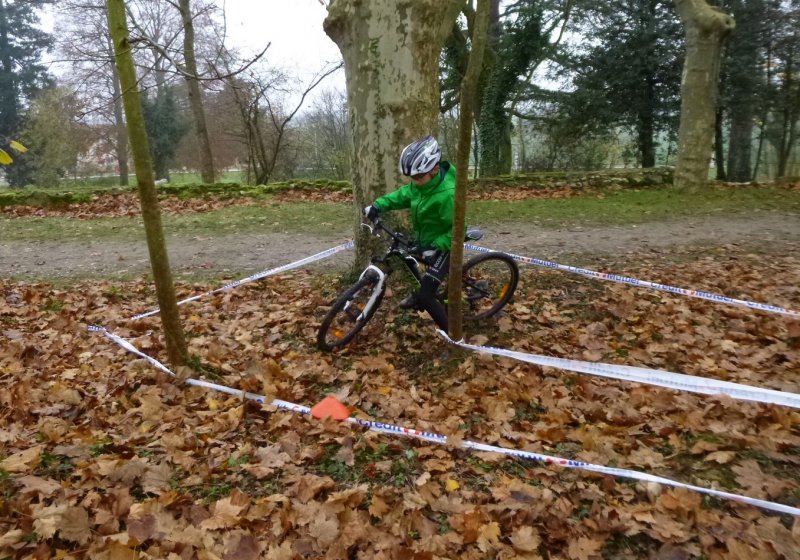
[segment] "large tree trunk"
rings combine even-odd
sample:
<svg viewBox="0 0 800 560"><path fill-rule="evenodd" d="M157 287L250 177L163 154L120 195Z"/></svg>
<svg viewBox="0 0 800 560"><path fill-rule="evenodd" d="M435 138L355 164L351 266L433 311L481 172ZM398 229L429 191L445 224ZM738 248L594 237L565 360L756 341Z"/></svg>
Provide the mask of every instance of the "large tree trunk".
<svg viewBox="0 0 800 560"><path fill-rule="evenodd" d="M187 84L189 102L193 117L198 143L201 175L203 183L215 183L215 172L210 140L208 132L199 81L194 46L195 38L193 22L190 7L190 0L179 0L179 9L181 14L184 32L184 44L185 80Z"/></svg>
<svg viewBox="0 0 800 560"><path fill-rule="evenodd" d="M707 182L709 165L711 156L718 96L718 82L724 41L735 26L734 18L708 5L705 0L676 0L677 12L684 26L686 41L686 51L681 88L681 113L678 143L678 155L673 184L678 187L703 185Z"/></svg>
<svg viewBox="0 0 800 560"><path fill-rule="evenodd" d="M354 197L354 217L356 233L356 267L368 262L372 247L368 235L359 229L361 208L397 185L400 179L397 162L402 148L413 140L428 134L437 135L439 104L439 57L444 40L451 29L464 0L373 0L367 3L360 0L336 0L330 4L324 26L326 32L338 46L344 59L353 147L351 173Z"/></svg>
<svg viewBox="0 0 800 560"><path fill-rule="evenodd" d="M490 0L478 0L472 39L472 47L466 73L461 87L460 100L456 186L455 204L448 289L448 326L450 337L457 341L463 338L463 318L461 304L462 295L463 245L463 233L465 229L466 197L473 116L473 112L488 31Z"/></svg>
<svg viewBox="0 0 800 560"><path fill-rule="evenodd" d="M156 288L169 362L173 367L184 364L187 357L187 348L177 306L177 301L164 236L159 206L154 181L149 146L139 94L126 17L124 0L107 0L109 30L116 54L116 63L123 92L123 100L136 173L139 195L153 275Z"/></svg>
<svg viewBox="0 0 800 560"><path fill-rule="evenodd" d="M510 127L507 121L511 118L506 113L505 105L508 95L506 84L499 83L504 74L499 57L500 42L503 31L500 22L499 0L491 0L490 5L488 34L482 69L476 93L480 102L474 106L474 119L477 124L480 160L475 160L481 177L497 176L510 170L510 156L503 153L506 148L510 148ZM505 170L505 160L509 160L509 170Z"/></svg>

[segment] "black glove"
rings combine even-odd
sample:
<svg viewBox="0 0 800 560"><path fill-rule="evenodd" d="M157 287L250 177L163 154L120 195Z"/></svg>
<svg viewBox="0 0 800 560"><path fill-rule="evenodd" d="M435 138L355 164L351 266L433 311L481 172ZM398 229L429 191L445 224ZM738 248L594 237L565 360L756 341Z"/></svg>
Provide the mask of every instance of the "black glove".
<svg viewBox="0 0 800 560"><path fill-rule="evenodd" d="M372 221L374 221L379 218L379 211L374 206L370 205L363 209L363 213L366 218Z"/></svg>

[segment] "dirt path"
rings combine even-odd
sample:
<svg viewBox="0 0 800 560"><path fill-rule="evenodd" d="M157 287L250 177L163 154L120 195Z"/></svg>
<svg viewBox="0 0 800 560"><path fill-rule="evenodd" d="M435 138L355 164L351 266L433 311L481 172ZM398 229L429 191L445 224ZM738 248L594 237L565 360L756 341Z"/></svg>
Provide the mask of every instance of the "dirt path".
<svg viewBox="0 0 800 560"><path fill-rule="evenodd" d="M800 242L800 215L761 213L749 216L738 215L684 219L643 225L590 228L546 229L530 225L500 224L484 228L487 234L482 243L488 247L578 265L590 259L621 257L625 255L730 245L771 252L797 247ZM241 235L218 237L172 237L168 239L170 258L177 275L222 274L237 277L293 261L338 244L348 238L347 231L331 231L327 237L279 234ZM114 240L96 240L89 242L3 242L0 246L0 277L23 279L50 278L107 278L136 276L150 270L145 243ZM323 266L343 266L350 263L350 255L346 252L334 262L326 260Z"/></svg>

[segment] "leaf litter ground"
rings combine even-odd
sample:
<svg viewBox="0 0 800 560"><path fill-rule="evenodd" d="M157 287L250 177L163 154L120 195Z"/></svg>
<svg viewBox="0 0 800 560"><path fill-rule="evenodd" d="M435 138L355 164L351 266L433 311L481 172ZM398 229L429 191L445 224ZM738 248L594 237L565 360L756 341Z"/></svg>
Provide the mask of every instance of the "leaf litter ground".
<svg viewBox="0 0 800 560"><path fill-rule="evenodd" d="M366 432L352 426L309 419L176 382L85 327L98 322L160 360L165 356L157 318L131 323L125 319L154 305L150 284L91 282L60 290L48 285L0 281L0 458L0 558L564 558L572 560L603 558L799 558L800 521L689 492ZM182 308L195 366L177 372L308 406L333 393L358 416L479 441L651 473L800 507L800 413L791 409L624 383L468 353L442 345L425 317L396 309L403 287L390 296L361 337L341 354L323 354L312 348L317 326L339 287L332 275L302 272L264 280ZM524 267L520 292L504 316L471 329L467 340L526 352L663 369L800 393L800 325L783 317ZM800 305L800 251L758 255L722 249L702 257L672 252L655 260L628 262L615 273L798 309ZM218 286L183 284L179 298Z"/></svg>

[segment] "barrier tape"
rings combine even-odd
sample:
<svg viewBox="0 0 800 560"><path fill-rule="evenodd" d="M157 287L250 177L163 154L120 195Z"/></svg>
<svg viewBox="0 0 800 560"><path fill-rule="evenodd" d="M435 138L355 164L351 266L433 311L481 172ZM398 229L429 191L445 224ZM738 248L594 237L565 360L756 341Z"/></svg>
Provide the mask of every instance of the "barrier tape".
<svg viewBox="0 0 800 560"><path fill-rule="evenodd" d="M612 476L660 484L677 488L682 488L750 505L772 511L800 517L800 509L786 505L741 495L683 483L670 479L637 471L604 466L585 462L521 450L511 449L468 440L459 442L459 447L524 459ZM448 445L447 436L432 432L422 431L402 426L355 418L347 418L348 422L376 432L397 436L407 436L437 444ZM277 399L268 402L265 396L234 389L226 386L195 379L188 379L184 381L190 385L211 389L285 410L310 416L311 409L305 406ZM134 354L143 358L160 370L174 377L175 375L165 366L153 358L144 354L127 341L99 326L94 326L89 329L102 334Z"/></svg>
<svg viewBox="0 0 800 560"><path fill-rule="evenodd" d="M526 353L487 346L480 346L452 340L444 331L437 329L437 333L449 343L470 350L510 358L518 361L613 379L653 385L673 389L711 395L723 394L736 399L800 408L800 394L786 392L684 374L631 366L581 361Z"/></svg>
<svg viewBox="0 0 800 560"><path fill-rule="evenodd" d="M344 243L321 252L299 260L294 262L260 272L239 280L231 282L217 289L182 300L177 303L178 306L224 291L229 290L235 287L271 276L321 260L328 258L339 252L353 248L354 242L351 240ZM160 311L159 307L152 310L132 317L129 320L133 321L158 314Z"/></svg>
<svg viewBox="0 0 800 560"><path fill-rule="evenodd" d="M559 264L554 262L503 252L517 261L542 267L574 273L593 278L621 283L633 286L649 288L670 293L689 296L710 301L743 307L800 318L800 312L773 305L727 297L723 295L671 286L624 276L599 272L583 268ZM239 280L230 283L211 291L184 299L178 302L178 306L270 276L274 275L330 257L339 252L353 248L355 242L351 240L340 245L291 263L263 271ZM472 244L465 244L464 249L482 253L496 252L495 250ZM149 311L132 317L128 320L134 321L160 313L159 307Z"/></svg>
<svg viewBox="0 0 800 560"><path fill-rule="evenodd" d="M500 251L520 262L551 269L574 273L593 278L626 284L633 286L649 288L676 294L683 295L720 303L745 307L762 311L784 315L800 319L800 312L773 305L732 298L717 294L701 291L687 289L618 275L599 272L588 269L564 265L549 261L507 253ZM494 250L471 244L465 244L464 249L484 253L495 252Z"/></svg>

